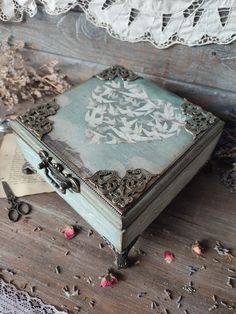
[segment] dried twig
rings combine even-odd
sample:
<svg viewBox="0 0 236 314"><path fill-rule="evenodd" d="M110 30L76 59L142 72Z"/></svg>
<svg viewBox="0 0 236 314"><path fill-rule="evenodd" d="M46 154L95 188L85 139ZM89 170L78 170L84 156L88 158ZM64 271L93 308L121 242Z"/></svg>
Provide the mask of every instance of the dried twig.
<svg viewBox="0 0 236 314"><path fill-rule="evenodd" d="M61 273L61 269L60 266L56 266L55 268L55 272L56 274L60 274Z"/></svg>
<svg viewBox="0 0 236 314"><path fill-rule="evenodd" d="M10 44L8 40L0 41L0 106L2 106L9 110L14 106L24 101L29 101L33 103L38 99L47 96L54 96L61 93L70 88L70 84L66 81L66 77L54 68L58 62L53 61L36 69L28 64L24 59L19 49L25 48L25 43L19 41Z"/></svg>
<svg viewBox="0 0 236 314"><path fill-rule="evenodd" d="M156 301L152 301L150 307L152 310L157 308L159 306L157 302Z"/></svg>
<svg viewBox="0 0 236 314"><path fill-rule="evenodd" d="M193 286L192 283L193 282L188 282L190 283L183 286L183 290L188 293L191 294L197 291L196 290Z"/></svg>
<svg viewBox="0 0 236 314"><path fill-rule="evenodd" d="M226 256L230 258L233 258L232 254L231 254L229 249L224 247L220 242L221 241L216 241L216 245L215 245L214 249L218 254L218 255L222 256Z"/></svg>
<svg viewBox="0 0 236 314"><path fill-rule="evenodd" d="M172 294L170 290L166 289L165 288L164 292L168 299L172 299Z"/></svg>
<svg viewBox="0 0 236 314"><path fill-rule="evenodd" d="M67 285L61 289L63 290L63 291L68 298L70 297L70 290L68 286Z"/></svg>

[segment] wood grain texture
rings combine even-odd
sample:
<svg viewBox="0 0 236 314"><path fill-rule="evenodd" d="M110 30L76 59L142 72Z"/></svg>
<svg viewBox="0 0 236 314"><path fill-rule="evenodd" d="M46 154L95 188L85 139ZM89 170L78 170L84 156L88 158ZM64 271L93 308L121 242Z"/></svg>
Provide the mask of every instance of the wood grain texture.
<svg viewBox="0 0 236 314"><path fill-rule="evenodd" d="M228 302L236 305L235 289L230 289L226 284L228 272L227 267L236 269L236 263L235 259L230 262L225 258L219 257L213 248L218 239L236 255L236 222L235 209L236 195L231 194L222 187L214 176L201 172L179 195L161 215L149 227L142 235L131 252L131 256L137 260L141 263L120 272L121 278L120 283L110 288L103 289L99 287L99 278L108 268L113 266L110 262L113 257L112 251L106 246L100 250L99 245L102 241L96 233L88 237L89 227L80 216L55 193L25 197L33 206L33 211L29 220L23 219L14 225L7 220L7 213L4 209L7 204L4 198L0 200L1 213L0 228L0 250L2 275L8 280L13 279L15 284L20 287L27 283L26 290L30 291L31 286L36 286L36 295L42 298L45 302L57 305L65 305L74 314L73 306L81 305L81 313L114 313L118 314L127 313L163 313L164 308L168 308L171 314L182 313L185 308L192 314L206 314L213 303L211 298L213 294ZM76 222L83 228L76 238L70 241L65 240L59 231L65 226ZM191 251L190 246L196 240L202 240L206 249L203 259L196 258ZM67 284L71 287L76 283L81 291L80 296L66 298L62 291L63 286ZM168 248L176 254L176 261L169 265L164 262L163 253ZM187 295L182 288L190 279L197 290L193 295ZM206 270L200 270L189 278L186 267L190 265L197 267L206 266ZM177 311L175 302L180 294L184 296L182 304L182 312ZM165 300L164 289L170 289L173 294L173 301ZM153 299L160 305L154 312L149 308ZM16 271L16 275L11 276L3 272L7 267ZM222 314L231 313L221 308L213 313ZM58 264L62 270L61 275L55 274L55 268ZM140 299L136 296L142 291L147 292L146 296ZM138 256L137 249L145 251L147 256ZM89 305L90 300L96 300L93 310ZM43 231L33 231L35 226L41 226ZM88 277L92 278L93 286L87 282ZM74 279L73 275L81 275L79 280ZM67 250L71 251L68 256L64 255ZM214 257L218 259L219 263L213 261Z"/></svg>
<svg viewBox="0 0 236 314"><path fill-rule="evenodd" d="M84 13L72 12L62 16L49 16L40 11L34 19L29 19L24 23L20 24L0 23L0 36L12 35L16 38L33 44L33 50L45 54L50 54L60 59L65 58L69 63L69 73L76 71L82 80L87 78L96 73L98 68L102 69L112 64L118 63L126 66L164 86L182 96L226 117L234 113L236 96L235 92L236 62L235 56L236 50L236 43L226 46L212 45L208 46L191 48L179 45L163 50L158 50L149 43L133 43L122 42L112 38L103 29L95 27L85 19Z"/></svg>
<svg viewBox="0 0 236 314"><path fill-rule="evenodd" d="M236 195L230 193L222 187L214 176L201 172L192 181L142 235L131 253L134 259L140 259L140 264L122 271L120 283L111 288L100 289L98 277L111 267L112 253L108 247L99 248L100 238L95 232L91 237L86 236L90 227L56 193L25 197L34 207L30 220L22 220L15 224L10 223L7 218L7 213L4 209L7 205L6 200L0 199L1 216L0 223L0 262L1 274L8 280L13 279L15 284L20 287L27 283L26 290L30 291L30 286L36 286L36 294L46 302L59 306L64 305L73 313L75 304L82 306L81 313L129 314L160 313L166 308L173 314L178 313L175 301L180 294L184 295L182 310L187 309L190 314L206 314L213 303L211 298L213 294L228 302L236 304L235 290L226 286L228 267L236 269L236 259L230 262L225 258L219 257L213 248L218 239L236 255L236 220L235 211ZM146 43L132 44L118 41L110 37L103 31L86 24L83 16L72 12L66 15L57 17L47 16L40 13L33 19L29 19L23 24L0 23L0 38L14 34L15 38L34 43L34 48L25 51L30 63L40 64L51 59L59 59L59 64L74 83L83 81L112 63L120 63L163 85L173 91L226 117L232 116L235 107L236 43L226 46L210 46L195 48L177 46L161 51ZM73 241L66 241L59 232L65 225L77 222L83 229ZM190 246L196 240L201 240L206 248L205 259L198 259L191 253ZM61 290L67 283L71 287L76 283L81 290L81 295L67 299ZM168 266L163 260L163 252L166 248L172 250L176 255L176 261ZM185 295L181 286L187 283L191 279L197 290L194 295ZM200 270L190 278L186 269L189 265L200 267L206 264L206 270ZM173 291L174 301L165 300L164 291L167 287ZM161 305L154 311L149 309L153 299ZM7 268L15 270L16 274L13 278L3 270ZM140 248L146 252L146 256L138 256L135 250ZM142 291L148 292L146 296L140 299L136 295ZM57 275L54 268L61 265L62 273ZM221 308L215 314L226 314L230 312ZM97 301L93 310L89 305L90 300ZM42 226L42 231L33 231L35 226ZM92 279L94 287L87 282L88 276ZM79 280L74 279L73 275L81 275ZM70 254L66 257L64 253L69 250ZM219 263L215 262L214 258L218 259Z"/></svg>

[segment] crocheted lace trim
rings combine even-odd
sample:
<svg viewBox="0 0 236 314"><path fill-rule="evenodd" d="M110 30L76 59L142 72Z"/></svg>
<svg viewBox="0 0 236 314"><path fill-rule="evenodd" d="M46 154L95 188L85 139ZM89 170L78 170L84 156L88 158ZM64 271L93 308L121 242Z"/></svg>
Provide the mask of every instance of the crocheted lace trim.
<svg viewBox="0 0 236 314"><path fill-rule="evenodd" d="M67 314L63 311L59 311L53 306L44 304L39 298L32 297L26 292L18 290L13 284L6 283L0 278L0 313L23 314L37 314L41 313L54 314Z"/></svg>
<svg viewBox="0 0 236 314"><path fill-rule="evenodd" d="M174 44L182 44L190 46L198 46L212 43L221 44L228 44L236 39L236 8L234 0L160 0L151 0L147 1L137 0L51 0L39 0L44 6L47 13L56 15L66 12L78 4L84 11L89 21L100 27L106 28L110 35L120 40L133 42L144 41L148 41L160 48L166 48ZM31 16L36 15L37 7L35 0L2 0L0 3L0 18L4 21L10 20L21 21L24 11Z"/></svg>

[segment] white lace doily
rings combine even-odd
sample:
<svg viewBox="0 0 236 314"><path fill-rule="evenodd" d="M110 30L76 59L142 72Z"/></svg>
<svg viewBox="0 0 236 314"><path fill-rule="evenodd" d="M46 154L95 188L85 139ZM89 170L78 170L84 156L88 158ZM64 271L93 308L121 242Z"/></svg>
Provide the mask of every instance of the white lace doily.
<svg viewBox="0 0 236 314"><path fill-rule="evenodd" d="M59 311L53 306L44 304L40 299L31 296L27 293L23 291L18 290L11 284L7 284L0 278L0 313L5 314L9 313L10 314L46 314L44 313L51 314L65 314L67 312Z"/></svg>
<svg viewBox="0 0 236 314"><path fill-rule="evenodd" d="M131 0L46 0L39 0L44 4L46 12L50 14L58 14L63 13L78 5L85 11L87 18L97 26L104 27L112 36L121 40L126 40L132 42L145 41L149 41L159 48L165 48L177 43L184 44L189 46L209 44L210 43L227 44L236 39L236 0ZM0 19L5 20L21 20L24 12L32 16L37 13L37 7L34 0L0 0Z"/></svg>

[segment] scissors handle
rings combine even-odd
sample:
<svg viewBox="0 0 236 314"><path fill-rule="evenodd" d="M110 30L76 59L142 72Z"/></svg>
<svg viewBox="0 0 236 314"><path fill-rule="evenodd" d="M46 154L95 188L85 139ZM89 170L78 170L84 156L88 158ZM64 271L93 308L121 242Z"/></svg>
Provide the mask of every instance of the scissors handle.
<svg viewBox="0 0 236 314"><path fill-rule="evenodd" d="M21 216L21 214L17 211L19 210L13 208L12 210L11 208L8 212L8 214L9 220L11 220L13 222L17 222Z"/></svg>
<svg viewBox="0 0 236 314"><path fill-rule="evenodd" d="M22 215L26 215L30 213L31 209L31 206L27 203L23 202L14 202L13 206L9 209L8 214L9 219L13 222L17 222L20 218Z"/></svg>
<svg viewBox="0 0 236 314"><path fill-rule="evenodd" d="M17 205L17 210L20 215L25 215L29 214L31 210L31 206L27 203L25 202L19 201Z"/></svg>

